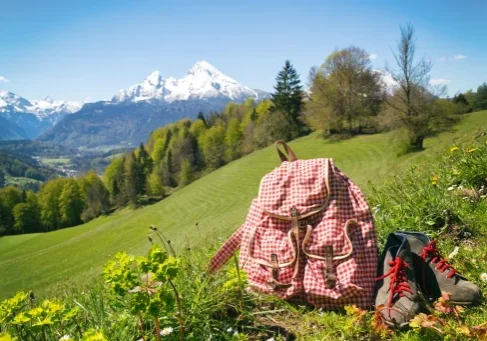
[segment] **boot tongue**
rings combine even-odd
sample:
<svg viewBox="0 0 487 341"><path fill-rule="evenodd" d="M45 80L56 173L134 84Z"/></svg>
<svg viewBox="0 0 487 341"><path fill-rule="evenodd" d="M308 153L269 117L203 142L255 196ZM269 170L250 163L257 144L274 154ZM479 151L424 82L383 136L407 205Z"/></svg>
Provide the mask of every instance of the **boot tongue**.
<svg viewBox="0 0 487 341"><path fill-rule="evenodd" d="M404 241L398 250L396 257L400 257L403 261L407 263L408 267L411 269L413 269L413 259L411 251L407 242L408 241Z"/></svg>

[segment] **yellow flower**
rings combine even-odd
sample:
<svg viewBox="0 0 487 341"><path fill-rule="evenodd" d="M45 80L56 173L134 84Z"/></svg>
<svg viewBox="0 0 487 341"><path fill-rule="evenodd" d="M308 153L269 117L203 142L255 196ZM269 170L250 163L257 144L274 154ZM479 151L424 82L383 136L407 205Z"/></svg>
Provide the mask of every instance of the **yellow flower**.
<svg viewBox="0 0 487 341"><path fill-rule="evenodd" d="M477 150L476 148L471 148L466 151L469 153L471 153Z"/></svg>
<svg viewBox="0 0 487 341"><path fill-rule="evenodd" d="M455 146L455 147L450 148L450 152L453 152L459 149L459 148Z"/></svg>
<svg viewBox="0 0 487 341"><path fill-rule="evenodd" d="M438 180L439 179L437 175L433 175L431 179L432 181L431 183L434 185L436 185Z"/></svg>

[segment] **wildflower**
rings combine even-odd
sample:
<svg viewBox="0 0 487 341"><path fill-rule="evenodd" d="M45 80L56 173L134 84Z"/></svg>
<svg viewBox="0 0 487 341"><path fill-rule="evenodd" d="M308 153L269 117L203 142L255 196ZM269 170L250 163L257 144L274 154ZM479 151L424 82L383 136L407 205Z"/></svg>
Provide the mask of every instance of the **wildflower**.
<svg viewBox="0 0 487 341"><path fill-rule="evenodd" d="M431 183L434 185L436 185L439 178L437 177L439 176L433 175L431 179L432 181Z"/></svg>
<svg viewBox="0 0 487 341"><path fill-rule="evenodd" d="M454 190L456 186L454 185L451 186L446 189L449 191L453 191Z"/></svg>
<svg viewBox="0 0 487 341"><path fill-rule="evenodd" d="M449 254L448 258L452 258L458 254L459 248L460 247L456 246L453 251Z"/></svg>
<svg viewBox="0 0 487 341"><path fill-rule="evenodd" d="M450 152L453 152L459 149L459 148L455 146L455 147L450 148Z"/></svg>
<svg viewBox="0 0 487 341"><path fill-rule="evenodd" d="M166 327L168 328L164 328L160 333L161 336L166 336L170 335L173 331L173 328L171 327Z"/></svg>
<svg viewBox="0 0 487 341"><path fill-rule="evenodd" d="M60 341L67 341L71 340L71 337L70 336L66 334L67 335L62 336L59 340Z"/></svg>
<svg viewBox="0 0 487 341"><path fill-rule="evenodd" d="M477 150L476 148L471 148L466 151L469 153L471 153Z"/></svg>
<svg viewBox="0 0 487 341"><path fill-rule="evenodd" d="M231 327L226 330L229 334L230 333L233 331L233 328Z"/></svg>
<svg viewBox="0 0 487 341"><path fill-rule="evenodd" d="M275 341L275 339L276 338L272 337L266 340L267 341Z"/></svg>
<svg viewBox="0 0 487 341"><path fill-rule="evenodd" d="M480 275L480 279L485 282L487 282L487 273L483 273Z"/></svg>

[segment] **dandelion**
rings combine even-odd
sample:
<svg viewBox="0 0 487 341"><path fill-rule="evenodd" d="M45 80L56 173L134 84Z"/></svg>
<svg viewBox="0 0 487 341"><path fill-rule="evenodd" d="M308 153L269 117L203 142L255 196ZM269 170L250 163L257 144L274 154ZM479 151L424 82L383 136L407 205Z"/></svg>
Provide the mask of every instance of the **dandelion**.
<svg viewBox="0 0 487 341"><path fill-rule="evenodd" d="M71 340L71 337L70 336L66 334L67 335L62 336L59 340L60 341L67 341Z"/></svg>
<svg viewBox="0 0 487 341"><path fill-rule="evenodd" d="M448 258L450 258L450 259L457 255L459 251L459 247L457 246L456 246L453 251L449 254Z"/></svg>
<svg viewBox="0 0 487 341"><path fill-rule="evenodd" d="M455 147L450 148L450 152L453 152L459 149L459 148L455 146Z"/></svg>
<svg viewBox="0 0 487 341"><path fill-rule="evenodd" d="M471 153L477 150L476 148L471 148L466 151L469 153Z"/></svg>
<svg viewBox="0 0 487 341"><path fill-rule="evenodd" d="M487 282L487 273L483 273L480 275L480 279L485 282Z"/></svg>
<svg viewBox="0 0 487 341"><path fill-rule="evenodd" d="M170 335L173 331L173 328L171 327L167 327L160 331L160 335L162 336L166 336Z"/></svg>

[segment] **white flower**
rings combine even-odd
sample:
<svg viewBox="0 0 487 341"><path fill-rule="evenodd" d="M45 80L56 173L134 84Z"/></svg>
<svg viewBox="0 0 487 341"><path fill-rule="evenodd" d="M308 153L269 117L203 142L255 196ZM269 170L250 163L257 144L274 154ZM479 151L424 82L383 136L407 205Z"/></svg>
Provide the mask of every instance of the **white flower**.
<svg viewBox="0 0 487 341"><path fill-rule="evenodd" d="M60 341L67 341L71 340L71 337L70 336L66 334L67 335L62 336L59 340Z"/></svg>
<svg viewBox="0 0 487 341"><path fill-rule="evenodd" d="M230 333L233 331L233 328L231 327L226 330L229 334Z"/></svg>
<svg viewBox="0 0 487 341"><path fill-rule="evenodd" d="M173 331L173 328L171 327L166 327L168 328L164 328L160 333L161 336L166 336L170 335Z"/></svg>
<svg viewBox="0 0 487 341"><path fill-rule="evenodd" d="M266 340L267 341L275 341L275 339L276 338L272 337Z"/></svg>
<svg viewBox="0 0 487 341"><path fill-rule="evenodd" d="M459 251L459 247L457 246L456 246L453 251L449 254L448 258L452 258L457 255Z"/></svg>
<svg viewBox="0 0 487 341"><path fill-rule="evenodd" d="M480 279L485 282L487 282L487 273L483 273L480 275Z"/></svg>
<svg viewBox="0 0 487 341"><path fill-rule="evenodd" d="M456 186L454 185L451 186L446 189L449 191L450 191L454 190Z"/></svg>

